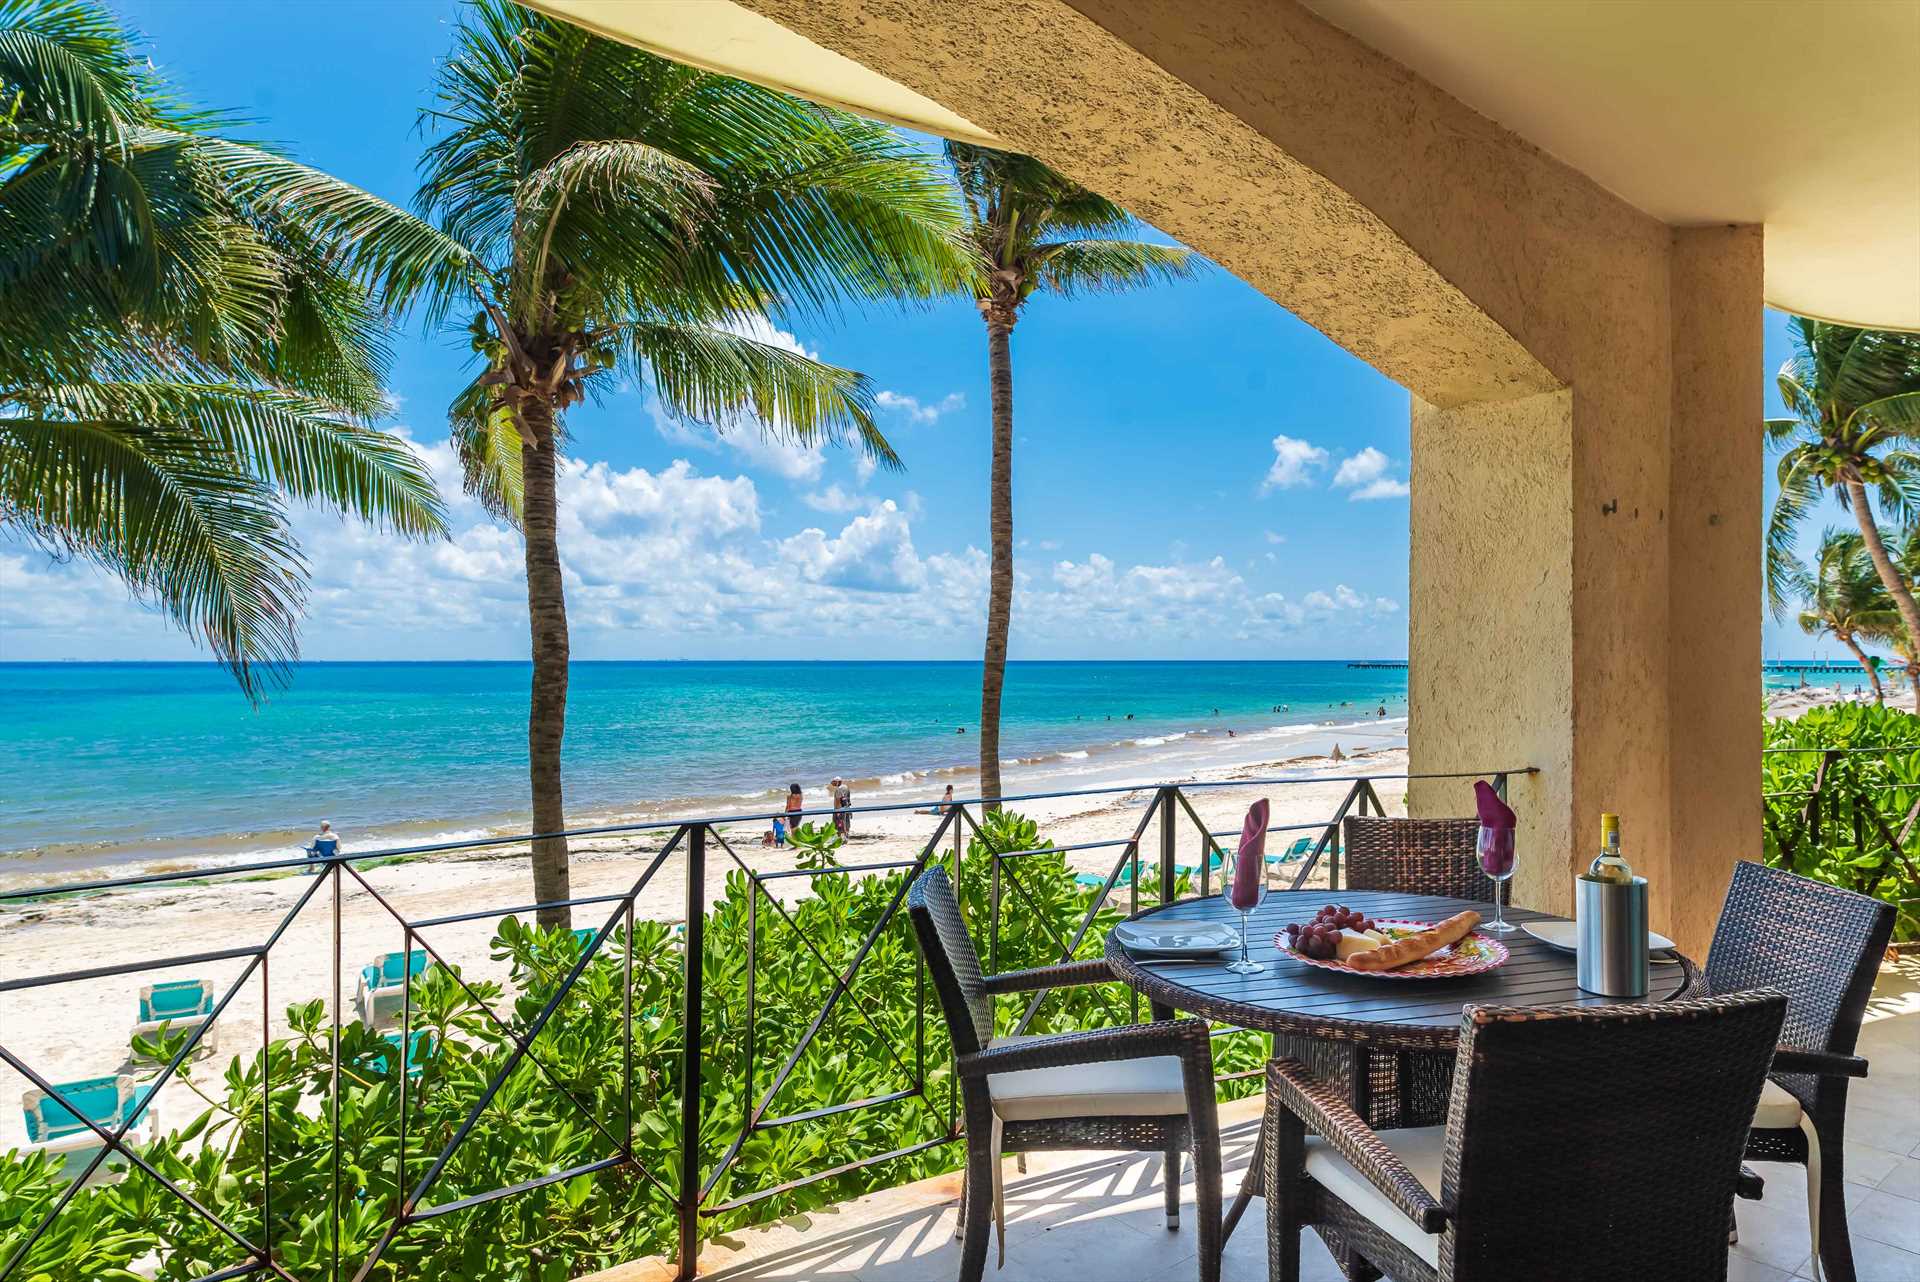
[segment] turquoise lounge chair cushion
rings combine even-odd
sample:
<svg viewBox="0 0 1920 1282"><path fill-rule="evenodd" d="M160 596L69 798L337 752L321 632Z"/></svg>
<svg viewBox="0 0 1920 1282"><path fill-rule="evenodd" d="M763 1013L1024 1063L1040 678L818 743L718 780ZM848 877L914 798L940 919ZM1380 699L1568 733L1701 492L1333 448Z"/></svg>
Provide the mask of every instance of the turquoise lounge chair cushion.
<svg viewBox="0 0 1920 1282"><path fill-rule="evenodd" d="M435 1048L434 1035L431 1030L415 1030L409 1038L410 1048L406 1059L408 1076L417 1076L431 1058ZM381 1073L388 1071L387 1057L383 1054L372 1057L371 1064ZM394 1032L385 1034L383 1039L397 1051L401 1044L401 1033Z"/></svg>
<svg viewBox="0 0 1920 1282"><path fill-rule="evenodd" d="M186 1019L212 1013L214 1001L211 985L198 979L154 984L151 996L143 996L140 1003L139 1022L146 1023L164 1020Z"/></svg>
<svg viewBox="0 0 1920 1282"><path fill-rule="evenodd" d="M151 1086L135 1089L122 1113L117 1076L107 1076L56 1085L53 1093L24 1111L29 1141L39 1143L87 1130L81 1115L102 1127L111 1130L143 1114L153 1090Z"/></svg>
<svg viewBox="0 0 1920 1282"><path fill-rule="evenodd" d="M383 954L373 963L364 968L362 974L368 988L385 988L399 986L409 974L418 975L424 972L428 965L428 955L425 950L417 949L407 955L398 952Z"/></svg>

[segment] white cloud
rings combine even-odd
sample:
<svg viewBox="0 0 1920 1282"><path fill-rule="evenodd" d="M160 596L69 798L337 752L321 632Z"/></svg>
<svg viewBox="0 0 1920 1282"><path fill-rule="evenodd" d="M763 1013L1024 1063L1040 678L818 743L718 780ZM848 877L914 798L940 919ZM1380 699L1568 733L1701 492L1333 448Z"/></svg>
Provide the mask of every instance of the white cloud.
<svg viewBox="0 0 1920 1282"><path fill-rule="evenodd" d="M896 413L917 424L932 424L945 415L965 406L965 397L959 392L950 393L936 402L923 403L915 397L886 390L876 393L875 402L882 409Z"/></svg>
<svg viewBox="0 0 1920 1282"><path fill-rule="evenodd" d="M1333 486L1340 487L1363 485L1382 476L1389 466L1389 460L1383 452L1369 445L1341 462L1333 479Z"/></svg>
<svg viewBox="0 0 1920 1282"><path fill-rule="evenodd" d="M1368 446L1342 461L1337 469L1332 482L1333 487L1350 489L1349 501L1388 499L1408 496L1410 489L1405 482L1387 475L1392 463L1387 455L1373 446Z"/></svg>
<svg viewBox="0 0 1920 1282"><path fill-rule="evenodd" d="M809 528L780 542L778 549L780 559L808 582L843 588L882 592L909 592L926 584L926 571L913 546L908 519L894 502L887 499L866 515L856 517L834 538L817 528Z"/></svg>
<svg viewBox="0 0 1920 1282"><path fill-rule="evenodd" d="M956 657L978 647L990 559L976 547L922 554L913 537L920 501L910 492L885 500L829 486L803 496L810 506L835 518L791 533L770 528L760 491L749 474L708 474L684 458L657 470L567 458L559 477L560 539L575 655L581 659L683 653L909 653ZM434 475L447 504L451 539L411 544L321 511L298 510L293 524L313 574L302 644L310 657L524 657L527 641L521 536L493 519L460 489L460 471L447 441L413 446ZM1082 559L1021 559L1016 580L1016 644L1031 654L1083 655L1090 638L1117 638L1135 654L1169 643L1211 645L1257 623L1254 639L1310 629L1318 620L1337 618L1356 631L1400 607L1341 584L1297 602L1276 593L1256 593L1222 557L1195 557L1176 547L1161 563L1129 563L1095 551ZM0 536L0 649L10 657L205 657L191 641L130 597L115 579L87 564L64 564Z"/></svg>
<svg viewBox="0 0 1920 1282"><path fill-rule="evenodd" d="M1408 497L1410 493L1409 483L1384 476L1354 491L1350 496L1350 501L1378 500Z"/></svg>
<svg viewBox="0 0 1920 1282"><path fill-rule="evenodd" d="M1271 530L1266 530L1264 533L1264 538L1267 543L1271 545L1278 545L1286 543L1286 537Z"/></svg>
<svg viewBox="0 0 1920 1282"><path fill-rule="evenodd" d="M870 506L871 501L861 495L849 493L836 483L821 491L808 492L802 495L802 503L817 511L836 514L844 514L860 511Z"/></svg>
<svg viewBox="0 0 1920 1282"><path fill-rule="evenodd" d="M1304 441L1281 434L1273 438L1274 460L1262 483L1261 492L1266 493L1276 489L1292 488L1310 484L1312 473L1325 465L1329 456L1326 450Z"/></svg>

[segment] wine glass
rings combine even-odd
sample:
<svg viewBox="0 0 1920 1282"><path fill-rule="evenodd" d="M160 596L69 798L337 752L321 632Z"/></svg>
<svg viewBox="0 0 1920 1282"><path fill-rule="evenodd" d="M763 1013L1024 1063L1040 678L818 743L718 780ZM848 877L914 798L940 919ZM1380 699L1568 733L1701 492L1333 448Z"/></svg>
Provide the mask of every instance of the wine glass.
<svg viewBox="0 0 1920 1282"><path fill-rule="evenodd" d="M1492 921L1482 924L1481 929L1497 934L1506 934L1518 928L1514 925L1503 920L1503 884L1513 875L1515 859L1514 828L1505 826L1496 827L1481 825L1478 831L1476 853L1481 868L1494 882L1494 916Z"/></svg>
<svg viewBox="0 0 1920 1282"><path fill-rule="evenodd" d="M1248 919L1250 912L1262 902L1266 893L1265 879L1262 873L1244 879L1237 877L1223 890L1223 896L1240 914L1240 945L1238 958L1225 967L1231 972L1246 975L1264 973L1267 967L1250 959L1248 951Z"/></svg>

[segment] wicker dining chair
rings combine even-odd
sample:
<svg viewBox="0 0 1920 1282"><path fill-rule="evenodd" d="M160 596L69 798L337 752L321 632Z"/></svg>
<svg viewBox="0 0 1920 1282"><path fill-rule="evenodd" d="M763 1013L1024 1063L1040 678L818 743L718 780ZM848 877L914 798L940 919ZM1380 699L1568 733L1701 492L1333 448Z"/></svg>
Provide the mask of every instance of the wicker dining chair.
<svg viewBox="0 0 1920 1282"><path fill-rule="evenodd" d="M1479 868L1476 851L1479 824L1476 819L1414 819L1351 815L1343 821L1343 861L1345 888L1429 894L1492 903L1494 886L1510 887L1510 883L1496 883Z"/></svg>
<svg viewBox="0 0 1920 1282"><path fill-rule="evenodd" d="M907 897L909 915L950 1030L961 1089L967 1142L967 1163L961 1209L962 1235L961 1282L979 1282L986 1262L989 1220L1000 1221L1000 1161L1002 1153L1057 1149L1103 1149L1163 1153L1167 1228L1178 1228L1181 1157L1191 1151L1195 1176L1201 1282L1218 1282L1220 1267L1221 1158L1209 1033L1205 1022L1187 1019L1044 1036L995 1036L992 998L999 994L1108 981L1113 977L1103 959L984 976L945 869L934 866L916 879Z"/></svg>
<svg viewBox="0 0 1920 1282"><path fill-rule="evenodd" d="M1755 1117L1745 1156L1749 1160L1798 1164L1807 1168L1810 1244L1829 1282L1855 1282L1844 1194L1844 1137L1848 1079L1867 1076L1867 1061L1853 1054L1867 1002L1894 925L1893 905L1756 863L1737 864L1703 971L1705 991L1719 995L1763 987L1786 993L1788 1005L1783 1032Z"/></svg>
<svg viewBox="0 0 1920 1282"><path fill-rule="evenodd" d="M1264 1122L1270 1280L1298 1282L1301 1228L1313 1227L1338 1256L1349 1253L1393 1279L1426 1282L1529 1278L1582 1282L1641 1277L1709 1282L1728 1276L1728 1225L1745 1135L1788 1004L1780 993L1756 991L1729 997L1597 1007L1466 1007L1446 1125L1379 1133L1367 1127L1338 1092L1292 1059L1269 1064Z"/></svg>

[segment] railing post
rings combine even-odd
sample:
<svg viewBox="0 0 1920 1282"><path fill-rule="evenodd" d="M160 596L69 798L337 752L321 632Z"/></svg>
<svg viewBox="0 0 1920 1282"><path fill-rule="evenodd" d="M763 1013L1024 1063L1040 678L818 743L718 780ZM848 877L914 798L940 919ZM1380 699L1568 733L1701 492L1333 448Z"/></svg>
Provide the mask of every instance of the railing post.
<svg viewBox="0 0 1920 1282"><path fill-rule="evenodd" d="M1157 803L1160 807L1159 900L1163 905L1172 901L1174 888L1177 832L1176 823L1177 814L1175 800L1178 790L1171 785L1161 788Z"/></svg>
<svg viewBox="0 0 1920 1282"><path fill-rule="evenodd" d="M678 1282L694 1282L699 1246L698 1215L700 1196L700 1162L704 900L705 861L707 830L703 822L692 827L689 833L684 948L684 1046L683 1050L681 1183L677 1208L679 1240Z"/></svg>

